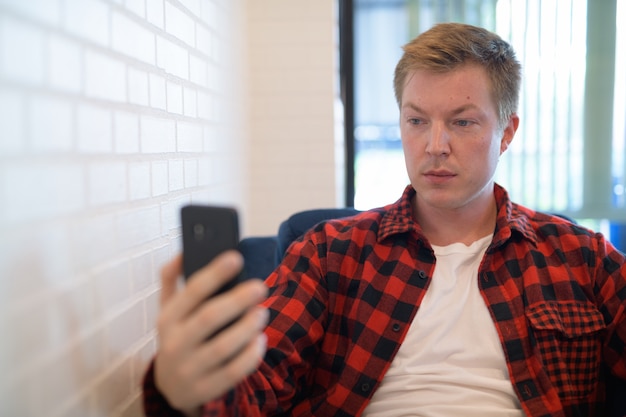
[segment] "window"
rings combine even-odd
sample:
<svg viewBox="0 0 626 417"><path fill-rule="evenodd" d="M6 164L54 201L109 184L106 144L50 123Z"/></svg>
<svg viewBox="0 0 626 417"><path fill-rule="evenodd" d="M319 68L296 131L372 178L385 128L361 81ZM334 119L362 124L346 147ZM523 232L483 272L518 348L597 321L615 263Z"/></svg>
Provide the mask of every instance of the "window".
<svg viewBox="0 0 626 417"><path fill-rule="evenodd" d="M398 111L392 88L393 69L401 54L401 45L437 22L456 21L479 25L495 31L514 46L524 70L519 109L521 124L513 144L504 155L495 179L507 188L514 200L538 210L564 213L578 219L597 219L626 220L626 148L626 84L623 76L613 76L626 73L626 57L615 52L626 50L625 28L616 29L618 16L626 17L625 2L587 2L576 0L440 0L353 0L354 40L354 207L365 209L390 203L396 200L408 182L399 138Z"/></svg>
<svg viewBox="0 0 626 417"><path fill-rule="evenodd" d="M613 141L612 145L613 153L612 168L614 207L623 212L626 205L626 75L626 53L626 27L622 24L616 25L615 66L615 78L613 122ZM616 22L621 18L626 17L626 2L620 0L617 5Z"/></svg>
<svg viewBox="0 0 626 417"><path fill-rule="evenodd" d="M523 76L519 109L521 121L516 137L508 151L503 156L495 179L507 188L513 199L525 205L539 210L563 213L574 216L583 209L584 147L584 113L586 62L586 3L579 1L530 1L500 0L497 5L496 13L498 17L496 32L511 42L523 67Z"/></svg>

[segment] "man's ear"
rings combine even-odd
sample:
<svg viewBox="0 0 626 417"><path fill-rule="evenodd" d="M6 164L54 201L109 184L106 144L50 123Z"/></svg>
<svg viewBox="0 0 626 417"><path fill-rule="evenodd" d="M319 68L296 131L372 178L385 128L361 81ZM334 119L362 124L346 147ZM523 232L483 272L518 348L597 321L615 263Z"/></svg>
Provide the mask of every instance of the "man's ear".
<svg viewBox="0 0 626 417"><path fill-rule="evenodd" d="M519 125L519 116L514 112L509 118L508 122L504 127L501 141L500 152L501 156L508 148L514 137L516 132Z"/></svg>

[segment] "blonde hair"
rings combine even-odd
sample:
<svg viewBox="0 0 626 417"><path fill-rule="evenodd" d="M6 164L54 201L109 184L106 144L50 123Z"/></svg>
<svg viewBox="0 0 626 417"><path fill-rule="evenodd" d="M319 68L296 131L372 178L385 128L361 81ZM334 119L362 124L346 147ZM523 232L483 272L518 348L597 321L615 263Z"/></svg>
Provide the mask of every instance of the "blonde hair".
<svg viewBox="0 0 626 417"><path fill-rule="evenodd" d="M501 125L506 124L510 116L517 111L521 78L521 66L516 57L513 48L496 34L482 28L465 24L455 23L443 23L436 25L427 31L421 34L403 47L404 52L395 69L394 82L394 87L397 104L401 106L403 92L407 79L407 75L414 70L423 70L437 72L444 72L451 71L465 64L476 64L484 68L492 85L492 96L497 107L499 120Z"/></svg>

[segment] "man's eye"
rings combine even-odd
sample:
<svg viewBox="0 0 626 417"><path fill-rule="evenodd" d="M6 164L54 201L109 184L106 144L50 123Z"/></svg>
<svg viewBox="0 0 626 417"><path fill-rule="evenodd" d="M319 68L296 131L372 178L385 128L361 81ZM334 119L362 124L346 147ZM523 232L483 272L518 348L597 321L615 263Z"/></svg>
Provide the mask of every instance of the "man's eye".
<svg viewBox="0 0 626 417"><path fill-rule="evenodd" d="M414 125L418 125L422 123L422 120L417 118L409 118L408 121L409 123Z"/></svg>
<svg viewBox="0 0 626 417"><path fill-rule="evenodd" d="M468 120L459 120L456 122L458 126L463 127L467 127L471 125L471 122Z"/></svg>

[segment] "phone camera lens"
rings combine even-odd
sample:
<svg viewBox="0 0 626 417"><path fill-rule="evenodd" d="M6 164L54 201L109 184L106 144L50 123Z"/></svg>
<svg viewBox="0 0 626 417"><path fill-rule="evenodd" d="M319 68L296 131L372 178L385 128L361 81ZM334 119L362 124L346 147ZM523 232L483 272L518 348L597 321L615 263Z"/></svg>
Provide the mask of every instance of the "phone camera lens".
<svg viewBox="0 0 626 417"><path fill-rule="evenodd" d="M205 229L203 224L198 223L194 225L193 229L195 241L202 241L204 238L205 233Z"/></svg>

